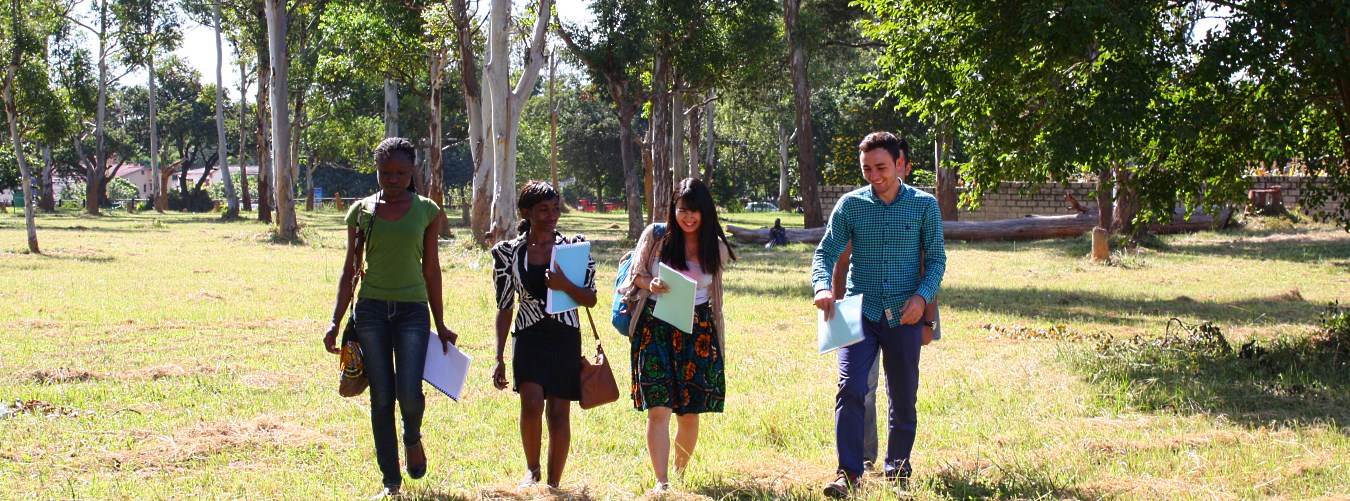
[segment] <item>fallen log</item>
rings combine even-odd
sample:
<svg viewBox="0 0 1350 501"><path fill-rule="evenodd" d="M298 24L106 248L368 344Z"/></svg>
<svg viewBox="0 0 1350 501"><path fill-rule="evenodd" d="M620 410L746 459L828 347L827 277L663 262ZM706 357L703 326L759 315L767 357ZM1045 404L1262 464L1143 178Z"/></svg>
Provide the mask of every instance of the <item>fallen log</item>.
<svg viewBox="0 0 1350 501"><path fill-rule="evenodd" d="M1021 218L990 221L947 221L943 223L945 240L982 241L1025 241L1058 238L1072 238L1091 231L1098 221L1096 208L1078 214L1053 216L1029 216ZM1184 212L1179 211L1174 214L1173 222L1165 225L1151 225L1150 230L1156 233L1163 234L1201 231L1216 227L1216 219L1208 214L1196 213L1191 218L1183 220ZM767 243L769 236L769 228L751 229L727 224L726 230L736 240L752 243ZM807 229L786 229L788 243L818 243L824 235L824 227ZM1217 221L1226 223L1229 219L1230 209L1224 209Z"/></svg>

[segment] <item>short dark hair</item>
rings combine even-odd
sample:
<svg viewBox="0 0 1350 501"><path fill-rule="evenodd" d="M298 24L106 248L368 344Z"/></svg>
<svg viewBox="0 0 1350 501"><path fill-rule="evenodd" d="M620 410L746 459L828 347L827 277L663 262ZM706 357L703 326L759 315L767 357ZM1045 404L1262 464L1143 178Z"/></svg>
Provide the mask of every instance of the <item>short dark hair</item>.
<svg viewBox="0 0 1350 501"><path fill-rule="evenodd" d="M411 162L416 162L416 150L413 144L405 138L397 137L385 138L375 149L374 154L374 160L377 166L385 164L393 154L402 154Z"/></svg>
<svg viewBox="0 0 1350 501"><path fill-rule="evenodd" d="M909 145L905 139L887 131L878 131L868 134L859 144L859 148L860 152L866 153L878 148L883 148L892 155L893 160L900 160L902 153L904 159L910 160L910 149Z"/></svg>

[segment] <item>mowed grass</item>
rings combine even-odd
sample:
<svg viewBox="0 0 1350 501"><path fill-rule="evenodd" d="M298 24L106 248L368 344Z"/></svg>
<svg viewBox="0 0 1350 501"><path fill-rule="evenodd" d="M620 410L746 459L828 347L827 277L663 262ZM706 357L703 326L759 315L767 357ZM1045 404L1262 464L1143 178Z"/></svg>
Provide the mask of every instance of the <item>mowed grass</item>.
<svg viewBox="0 0 1350 501"><path fill-rule="evenodd" d="M1307 339L1317 330L1317 314L1332 300L1350 304L1350 235L1326 226L1301 226L1283 232L1243 231L1164 237L1165 248L1117 254L1117 266L1089 264L1087 240L975 244L949 242L943 303L944 338L923 351L915 480L905 495L918 499L1018 498L1305 498L1350 496L1350 387L1344 374L1299 383L1306 391L1290 394L1284 373L1253 372L1240 385L1206 366L1131 367L1138 359L1103 359L1091 337L1161 337L1168 319L1215 322L1231 342ZM22 217L0 213L0 402L40 400L56 407L0 419L0 499L354 499L379 490L365 398L341 399L336 392L336 359L321 350L321 336L330 314L345 240L339 212L302 213L304 244L273 244L267 227L254 221L221 223L212 215L114 213L97 219L65 213L38 218L43 255L25 254ZM727 279L728 400L725 414L705 416L696 459L670 499L815 499L835 470L833 423L836 357L816 355L809 280L810 245L770 249L742 244ZM432 466L425 480L404 482L411 499L627 499L644 496L653 483L643 441L644 417L627 402L572 413L573 443L562 490L515 489L525 467L517 429L518 400L490 386L494 308L489 256L468 246L462 225L454 242L441 246L447 320L475 361L464 400L455 403L429 387L424 435ZM566 232L584 232L594 241L602 300L595 314L625 397L630 379L627 340L608 328L608 308L617 257L630 248L624 215L568 214L559 225ZM800 215L726 214L724 223L767 227L776 216L799 228ZM901 494L871 477L859 498L886 501Z"/></svg>

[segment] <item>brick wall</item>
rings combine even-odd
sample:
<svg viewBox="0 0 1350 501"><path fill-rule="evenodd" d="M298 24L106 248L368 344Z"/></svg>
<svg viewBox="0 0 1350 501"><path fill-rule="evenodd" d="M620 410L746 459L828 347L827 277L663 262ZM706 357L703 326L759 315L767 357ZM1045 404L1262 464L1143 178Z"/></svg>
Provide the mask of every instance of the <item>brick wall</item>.
<svg viewBox="0 0 1350 501"><path fill-rule="evenodd" d="M1013 182L1003 182L996 193L986 194L981 207L975 211L959 208L958 219L964 221L987 221L1023 217L1027 215L1059 215L1075 213L1064 198L1065 193L1071 194L1085 207L1096 207L1095 198L1091 196L1095 183L1080 182L1063 184L1053 183L1041 183L1035 186L1031 183ZM1305 178L1296 176L1264 176L1249 178L1253 188L1266 189L1278 185L1282 188L1285 205L1291 208L1299 205L1299 199ZM821 186L820 190L822 211L828 215L842 195L857 188L856 186ZM1337 202L1326 203L1326 209L1337 207ZM930 187L919 188L932 194L935 190ZM958 195L964 190L958 188Z"/></svg>

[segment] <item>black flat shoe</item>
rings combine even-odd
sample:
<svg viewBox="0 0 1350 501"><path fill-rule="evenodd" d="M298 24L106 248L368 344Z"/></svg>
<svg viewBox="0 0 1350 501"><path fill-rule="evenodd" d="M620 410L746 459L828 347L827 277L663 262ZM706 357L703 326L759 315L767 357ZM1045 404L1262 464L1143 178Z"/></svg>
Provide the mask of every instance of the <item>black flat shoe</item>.
<svg viewBox="0 0 1350 501"><path fill-rule="evenodd" d="M421 479L427 474L427 458L420 439L415 446L407 449L407 472L410 478L415 479ZM420 464L414 464L413 460L414 456L413 451L415 450L420 458Z"/></svg>

